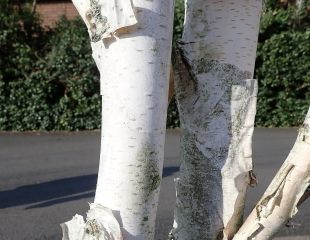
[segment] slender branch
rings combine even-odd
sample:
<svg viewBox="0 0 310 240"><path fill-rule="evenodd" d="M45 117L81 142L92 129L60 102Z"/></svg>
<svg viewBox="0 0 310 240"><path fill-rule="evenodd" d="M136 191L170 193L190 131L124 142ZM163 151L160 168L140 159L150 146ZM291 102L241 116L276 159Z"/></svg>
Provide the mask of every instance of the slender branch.
<svg viewBox="0 0 310 240"><path fill-rule="evenodd" d="M286 160L263 195L263 196L247 219L234 237L234 240L254 239L259 240L269 239L290 219L297 213L297 207L301 205L310 195L309 187L310 177L310 109L300 130L295 144Z"/></svg>

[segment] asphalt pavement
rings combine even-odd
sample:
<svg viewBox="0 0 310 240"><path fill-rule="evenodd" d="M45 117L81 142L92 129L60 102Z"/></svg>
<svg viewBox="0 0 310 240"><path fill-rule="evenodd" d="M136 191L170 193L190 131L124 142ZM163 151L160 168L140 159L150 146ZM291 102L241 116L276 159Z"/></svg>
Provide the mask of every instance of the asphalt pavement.
<svg viewBox="0 0 310 240"><path fill-rule="evenodd" d="M26 133L0 132L0 240L61 240L61 231L59 224L68 220L76 213L84 215L88 208L88 203L93 201L96 182L99 156L100 131L83 131L81 132L60 132L44 133L32 132ZM255 129L253 145L253 161L259 184L255 189L249 189L245 213L245 217L249 213L286 157L294 142L297 135L297 129L269 129L260 128ZM175 200L174 179L178 173L178 161L180 157L179 130L168 130L166 140L165 160L162 184L156 226L156 240L165 240L173 221L173 208ZM278 239L310 240L310 199L301 206L297 215L291 222L289 227L283 227L276 237Z"/></svg>

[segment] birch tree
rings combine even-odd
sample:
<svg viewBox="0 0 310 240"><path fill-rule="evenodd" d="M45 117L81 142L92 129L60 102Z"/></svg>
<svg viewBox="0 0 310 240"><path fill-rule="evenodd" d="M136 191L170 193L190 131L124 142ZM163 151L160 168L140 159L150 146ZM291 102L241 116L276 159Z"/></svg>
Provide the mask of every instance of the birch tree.
<svg viewBox="0 0 310 240"><path fill-rule="evenodd" d="M177 199L174 224L169 239L187 240L208 239L269 239L285 221L295 213L296 206L309 183L309 135L310 113L308 114L293 150L257 206L240 230L245 202L245 195L248 185L255 185L256 180L252 170L251 144L256 106L257 83L253 75L260 16L262 5L262 0L224 0L188 0L186 4L186 13L183 36L177 51L175 78L176 95L180 116L182 131L182 154L180 176L176 181ZM89 31L94 58L101 75L102 113L102 129L100 166L95 199L88 212L86 222L82 217L77 215L70 221L62 225L65 240L110 239L136 240L153 239L159 188L162 170L166 113L168 97L173 9L173 0L155 0L111 1L105 0L73 0ZM299 188L294 188L294 184L298 184Z"/></svg>
<svg viewBox="0 0 310 240"><path fill-rule="evenodd" d="M254 66L262 2L261 0L227 0L223 1L213 0L191 0L186 2L186 10L182 40L179 45L179 56L175 65L179 67L176 78L176 98L178 105L182 130L181 145L182 150L181 157L180 175L176 182L177 199L175 213L174 225L170 235L170 239L186 240L207 239L231 239L242 223L242 218L245 201L245 195L248 184L254 183L251 155L251 143L256 105L257 82L253 78Z"/></svg>
<svg viewBox="0 0 310 240"><path fill-rule="evenodd" d="M251 79L253 75L258 30L261 7L261 1L186 1L186 13L183 36L179 49L179 55L175 65L179 67L176 78L176 97L178 104L182 129L182 147L180 177L176 179L177 201L176 205L174 227L171 232L170 239L263 239L269 239L296 213L298 205L308 197L309 193L305 192L309 187L310 170L309 125L310 114L309 112L301 129L295 145L287 159L255 208L242 226L242 218L247 185L255 184L256 180L252 170L251 155L251 142L254 120L257 88L255 80Z"/></svg>
<svg viewBox="0 0 310 240"><path fill-rule="evenodd" d="M70 221L62 225L65 240L108 239L140 240L153 239L157 204L163 164L166 114L168 102L168 81L170 69L170 62L172 35L172 28L174 0L156 0L152 1L140 0L118 0L114 1L106 0L72 0L88 28L94 59L100 72L102 103L102 125L101 150L99 172L94 203L90 205L90 209L85 223L81 216L76 216Z"/></svg>

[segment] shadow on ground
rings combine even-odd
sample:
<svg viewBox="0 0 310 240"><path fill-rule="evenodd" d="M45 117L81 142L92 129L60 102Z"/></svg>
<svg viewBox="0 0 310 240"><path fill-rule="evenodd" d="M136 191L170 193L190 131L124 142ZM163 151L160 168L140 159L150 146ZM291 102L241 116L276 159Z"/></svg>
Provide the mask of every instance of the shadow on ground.
<svg viewBox="0 0 310 240"><path fill-rule="evenodd" d="M25 205L31 205L25 208L28 209L46 207L57 204L65 202L87 198L94 197L97 178L97 173L88 175L66 178L47 182L29 185L22 186L11 190L1 191L0 194L0 209L8 208L13 207ZM179 167L166 167L163 171L163 177L169 176L173 174L179 170Z"/></svg>

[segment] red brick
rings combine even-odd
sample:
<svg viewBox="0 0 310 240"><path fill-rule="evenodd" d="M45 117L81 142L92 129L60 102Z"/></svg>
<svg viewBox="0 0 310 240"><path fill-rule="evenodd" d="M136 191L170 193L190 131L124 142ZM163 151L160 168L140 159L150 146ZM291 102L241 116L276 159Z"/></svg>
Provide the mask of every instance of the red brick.
<svg viewBox="0 0 310 240"><path fill-rule="evenodd" d="M54 2L38 3L37 6L36 10L39 14L40 15L43 22L43 26L50 27L54 26L57 21L60 17L64 15L65 16L69 19L73 19L74 17L78 16L78 13L74 6L71 2L64 1L62 2L56 1L58 2Z"/></svg>

